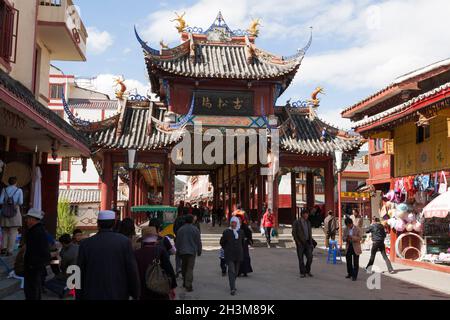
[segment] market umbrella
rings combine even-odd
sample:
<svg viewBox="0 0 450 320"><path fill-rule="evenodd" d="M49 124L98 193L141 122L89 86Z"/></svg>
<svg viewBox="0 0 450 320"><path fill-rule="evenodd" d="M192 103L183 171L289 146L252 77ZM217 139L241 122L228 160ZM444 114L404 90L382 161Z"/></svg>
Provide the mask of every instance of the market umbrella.
<svg viewBox="0 0 450 320"><path fill-rule="evenodd" d="M448 191L440 195L433 200L426 206L424 207L423 212L425 218L431 218L436 217L441 218L445 218L448 214L450 210L450 191Z"/></svg>
<svg viewBox="0 0 450 320"><path fill-rule="evenodd" d="M41 180L42 176L41 172L40 167L36 167L34 179L34 187L33 204L33 208L38 210L41 211L42 209L42 199Z"/></svg>

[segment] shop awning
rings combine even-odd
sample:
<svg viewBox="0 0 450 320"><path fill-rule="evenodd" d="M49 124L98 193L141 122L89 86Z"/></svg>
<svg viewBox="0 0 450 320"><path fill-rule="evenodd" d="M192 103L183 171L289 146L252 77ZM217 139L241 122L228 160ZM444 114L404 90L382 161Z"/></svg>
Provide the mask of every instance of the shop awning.
<svg viewBox="0 0 450 320"><path fill-rule="evenodd" d="M450 210L450 191L447 191L447 192L440 195L433 200L426 206L424 207L423 212L425 218L431 218L436 217L441 218L445 218L448 214Z"/></svg>
<svg viewBox="0 0 450 320"><path fill-rule="evenodd" d="M140 206L132 207L131 210L133 213L148 212L156 212L160 211L165 212L175 212L178 210L177 207L165 206L157 205L151 206L153 205L149 205L145 206Z"/></svg>

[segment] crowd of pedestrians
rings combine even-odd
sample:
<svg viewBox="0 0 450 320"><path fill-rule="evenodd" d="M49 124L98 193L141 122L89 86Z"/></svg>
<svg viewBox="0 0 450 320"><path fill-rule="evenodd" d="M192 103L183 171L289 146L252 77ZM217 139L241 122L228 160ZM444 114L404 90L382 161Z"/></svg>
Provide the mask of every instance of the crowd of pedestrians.
<svg viewBox="0 0 450 320"><path fill-rule="evenodd" d="M130 217L118 222L115 211L100 211L98 215L98 233L86 239L80 229L74 230L73 235L65 234L59 237L57 243L46 231L42 221L45 213L31 208L25 216L26 233L22 241L15 265L16 275L24 277L25 283L24 292L27 300L40 300L44 290L48 289L63 298L71 292L68 287L69 271L70 266L77 266L80 272L79 287L72 291L77 300L167 300L176 298L177 279L181 277L182 285L188 293L194 291L194 271L197 258L202 255L201 223L211 223L212 227L226 225L220 240L221 248L219 252L221 274L228 277L230 292L233 296L237 294L236 282L239 277L246 277L253 272L250 249L253 244L253 234L247 214L240 206L226 220L224 207L209 209L202 205L196 206L180 203L176 220L173 225L174 237L161 236L161 222L157 219L151 219L146 226L142 227L141 236L137 236L135 222ZM370 272L376 253L380 251L390 273L395 272L385 252L384 241L386 237L384 227L376 217L368 229L363 229L363 219L355 209L351 217L346 217L343 238L346 245L347 278L356 281L358 277L359 265L359 257L362 253L361 242L364 233L371 233L373 242L370 260L366 268ZM299 218L294 221L292 227L292 235L295 242L301 278L312 277L313 252L317 245L312 232L313 225L309 210L302 210ZM261 232L265 235L267 247L271 249L271 241L276 232L275 214L267 207L260 222ZM336 217L331 210L324 220L325 246L335 239L340 227ZM3 202L12 197L15 206L20 207L21 196L18 188L14 188L16 182L10 178L10 186L0 198ZM2 255L12 254L10 243L7 239ZM55 276L48 281L46 268L50 265ZM175 267L171 264L171 255L175 258ZM6 231L14 234L14 226ZM62 247L58 251L56 243ZM18 224L10 222L10 226Z"/></svg>

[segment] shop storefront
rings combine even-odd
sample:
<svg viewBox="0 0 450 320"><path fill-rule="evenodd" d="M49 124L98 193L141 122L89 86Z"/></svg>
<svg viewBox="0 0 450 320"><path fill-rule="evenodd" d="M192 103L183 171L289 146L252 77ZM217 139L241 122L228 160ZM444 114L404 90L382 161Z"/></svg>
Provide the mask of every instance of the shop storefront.
<svg viewBox="0 0 450 320"><path fill-rule="evenodd" d="M379 214L390 232L389 247L391 259L401 263L450 273L450 226L448 213L450 202L448 195L450 174L450 58L415 71L396 79L392 84L342 112L343 117L352 119L356 131L369 139L369 154L370 176L366 183L373 186L380 197L379 206Z"/></svg>
<svg viewBox="0 0 450 320"><path fill-rule="evenodd" d="M450 194L446 178L450 172L441 171L433 174L422 174L394 179L394 188L383 196L383 204L380 211L381 218L386 226L390 231L390 246L391 258L407 264L449 272L445 267L450 267L450 217L448 213L450 209Z"/></svg>

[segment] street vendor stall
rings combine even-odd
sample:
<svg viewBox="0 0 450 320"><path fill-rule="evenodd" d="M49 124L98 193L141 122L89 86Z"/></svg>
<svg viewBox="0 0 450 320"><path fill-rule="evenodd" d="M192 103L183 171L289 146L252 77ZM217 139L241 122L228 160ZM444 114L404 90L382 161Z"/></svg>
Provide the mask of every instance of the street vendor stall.
<svg viewBox="0 0 450 320"><path fill-rule="evenodd" d="M425 262L443 265L450 265L450 193L447 189L447 183L431 183L433 175L422 174L415 177L397 179L393 190L383 196L384 204L380 213L385 223L392 231L391 236L395 237L389 249L395 249L395 255L398 259L420 262ZM434 177L445 176L444 172L436 173Z"/></svg>
<svg viewBox="0 0 450 320"><path fill-rule="evenodd" d="M444 192L446 193L441 194L433 200L426 206L424 208L422 212L425 219L425 229L424 233L427 250L424 260L435 263L446 264L450 264L450 214L449 216L450 208L450 191Z"/></svg>
<svg viewBox="0 0 450 320"><path fill-rule="evenodd" d="M161 225L161 231L160 236L169 236L174 237L173 225L177 216L177 212L178 208L169 206L155 205L148 205L146 206L136 206L131 208L132 213L146 213L149 220L154 219L158 219Z"/></svg>

